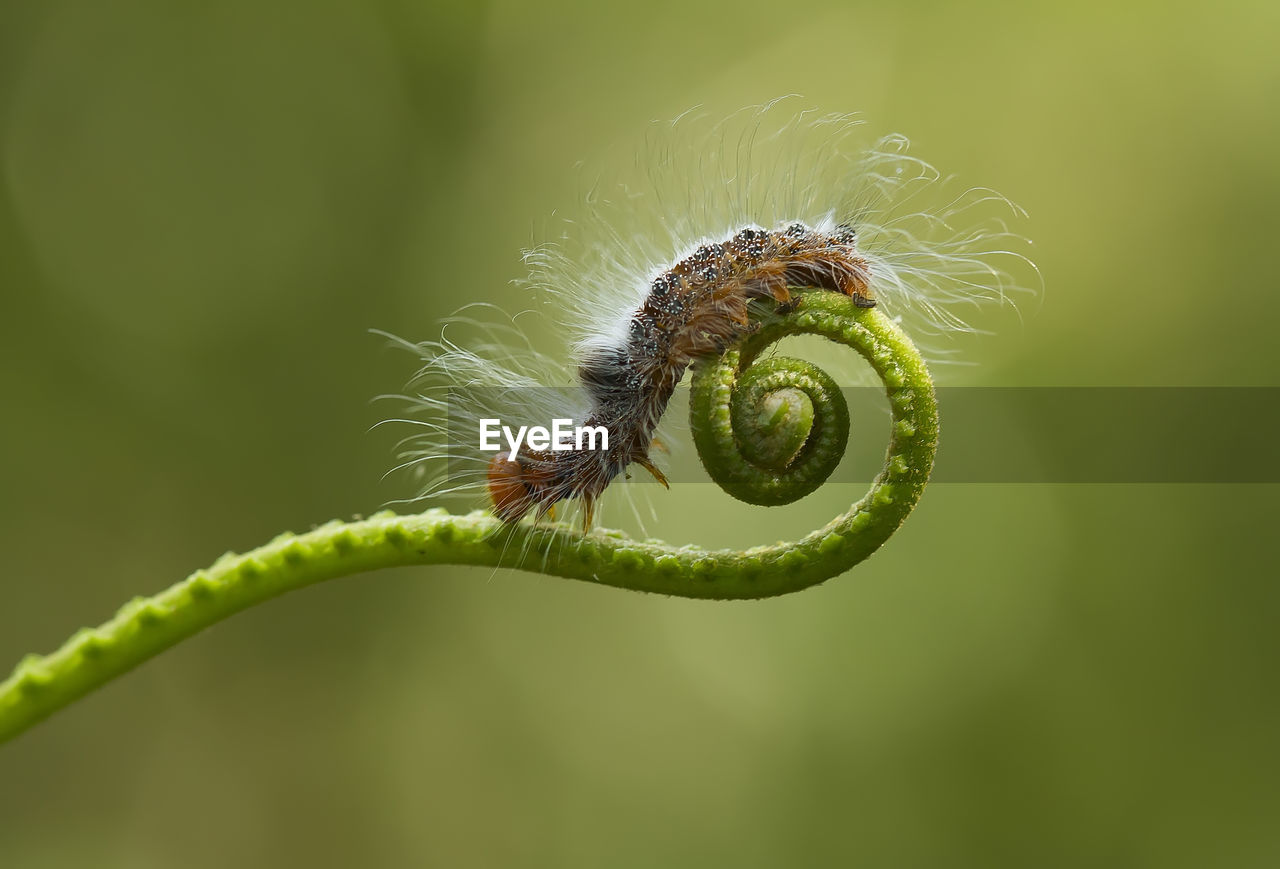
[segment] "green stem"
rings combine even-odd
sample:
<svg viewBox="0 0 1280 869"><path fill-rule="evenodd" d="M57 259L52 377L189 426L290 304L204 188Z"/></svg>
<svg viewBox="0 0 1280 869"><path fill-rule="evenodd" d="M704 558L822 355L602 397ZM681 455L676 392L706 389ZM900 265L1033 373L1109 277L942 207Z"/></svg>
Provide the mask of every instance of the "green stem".
<svg viewBox="0 0 1280 869"><path fill-rule="evenodd" d="M262 547L241 555L229 554L152 598L136 598L100 627L80 630L52 655L26 657L0 687L0 742L13 738L28 727L158 653L249 606L320 581L386 567L443 564L517 568L623 588L695 598L735 599L768 597L803 589L846 571L876 550L906 518L921 494L931 471L938 431L933 385L921 357L903 333L878 310L858 310L844 297L828 293L807 294L799 310L763 327L738 348L695 370L692 408L712 424L697 426L700 454L715 479L732 478L739 487L754 476L773 504L813 486L811 472L789 463L780 473L755 471L737 450L732 425L733 386L764 346L787 334L816 333L848 345L865 357L886 385L893 425L885 466L865 496L848 511L800 540L738 551L637 541L619 533L600 530L585 535L558 525L505 525L484 511L458 517L438 509L407 517L384 512L362 521L329 523L303 535L284 534ZM832 434L831 409L821 391L775 379L771 386L805 392L814 411L797 414L814 432L792 461L799 464L845 436ZM780 412L757 415L772 438ZM775 364L769 377L789 369ZM756 435L739 433L745 442Z"/></svg>

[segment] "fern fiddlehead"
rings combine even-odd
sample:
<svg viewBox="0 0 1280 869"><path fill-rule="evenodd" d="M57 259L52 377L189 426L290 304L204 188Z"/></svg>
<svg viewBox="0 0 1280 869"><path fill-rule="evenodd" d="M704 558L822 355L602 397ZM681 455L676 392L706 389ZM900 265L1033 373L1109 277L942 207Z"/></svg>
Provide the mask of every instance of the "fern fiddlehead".
<svg viewBox="0 0 1280 869"><path fill-rule="evenodd" d="M637 541L613 532L579 533L559 525L505 525L485 511L456 516L439 509L405 517L385 512L360 521L328 523L302 535L283 534L266 545L242 554L229 554L155 596L133 600L102 626L82 629L51 655L26 657L0 687L0 742L13 738L33 724L167 648L252 605L323 580L392 566L446 564L510 567L641 591L697 598L726 599L762 598L804 589L851 569L885 542L916 505L931 472L938 435L937 409L930 374L912 342L878 309L859 309L842 295L807 293L796 311L766 324L726 354L695 366L691 410L699 455L711 476L733 496L757 504L786 504L816 489L839 462L847 439L848 415L836 386L825 373L803 361L778 357L756 361L763 349L788 334L816 334L851 347L867 360L884 384L893 421L885 464L866 495L843 514L799 540L743 550L715 550Z"/></svg>

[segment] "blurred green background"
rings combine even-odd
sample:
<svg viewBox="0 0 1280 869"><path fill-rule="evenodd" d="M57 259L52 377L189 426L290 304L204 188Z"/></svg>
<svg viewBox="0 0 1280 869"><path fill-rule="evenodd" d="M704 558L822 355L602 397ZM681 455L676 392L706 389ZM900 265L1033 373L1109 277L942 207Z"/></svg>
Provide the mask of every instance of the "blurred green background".
<svg viewBox="0 0 1280 869"><path fill-rule="evenodd" d="M1277 385L1275 242L1280 185L1280 5L1268 0L1199 4L848 3L415 3L408 0L239 0L201 5L143 0L0 3L0 510L0 669L105 619L131 595L155 592L223 553L405 496L402 483L382 481L396 433L366 430L386 412L368 399L399 387L413 366L365 329L434 338L440 317L473 298L518 306L519 251L579 189L574 163L638 141L648 123L700 103L726 111L793 91L827 111L863 111L879 131L902 130L943 169L998 188L1028 208L1046 293L965 352L978 363L950 381L994 385ZM643 596L527 574L458 569L403 570L333 582L252 610L169 652L0 749L0 865L18 867L416 866L1280 866L1280 719L1274 486L936 485L887 549L848 576L788 599L721 605ZM717 544L716 514L759 540L815 526L858 493L844 486L780 511L735 507L715 488L692 485L658 506L663 530Z"/></svg>

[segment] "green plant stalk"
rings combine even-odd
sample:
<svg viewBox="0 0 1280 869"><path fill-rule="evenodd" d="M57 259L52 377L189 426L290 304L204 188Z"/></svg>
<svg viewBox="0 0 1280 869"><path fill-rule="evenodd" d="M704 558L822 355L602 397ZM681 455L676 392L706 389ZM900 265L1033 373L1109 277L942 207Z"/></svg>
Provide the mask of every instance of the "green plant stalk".
<svg viewBox="0 0 1280 869"><path fill-rule="evenodd" d="M714 479L755 477L762 486L774 486L779 475L753 469L737 450L730 411L736 379L765 346L788 334L817 333L852 347L870 363L885 385L892 415L892 431L884 467L865 496L842 515L799 540L743 550L715 550L637 540L603 529L585 535L561 525L504 524L485 511L456 516L437 508L409 517L384 512L358 522L331 522L301 535L287 533L245 554L229 554L155 596L134 599L102 626L82 629L51 655L26 657L0 687L0 743L12 738L37 722L171 646L252 605L317 582L387 567L440 564L508 567L640 591L707 599L763 598L800 590L845 572L875 551L903 522L920 497L932 468L938 433L936 401L928 369L909 339L877 309L857 309L847 298L830 293L810 293L797 311L761 327L737 348L694 369L691 408L699 423L699 454ZM825 409L820 395L814 411L820 418ZM786 367L775 365L769 376Z"/></svg>

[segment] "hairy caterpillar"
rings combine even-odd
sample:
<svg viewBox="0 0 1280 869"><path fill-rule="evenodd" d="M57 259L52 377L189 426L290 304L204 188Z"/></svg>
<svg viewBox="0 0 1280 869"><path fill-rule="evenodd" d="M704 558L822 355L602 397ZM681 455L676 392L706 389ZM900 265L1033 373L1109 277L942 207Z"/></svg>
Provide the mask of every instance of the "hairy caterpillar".
<svg viewBox="0 0 1280 869"><path fill-rule="evenodd" d="M590 528L600 495L634 463L666 482L650 455L656 428L680 379L694 359L723 351L752 330L749 305L784 310L793 303L792 286L842 293L860 307L883 306L895 317L908 317L916 333L946 335L971 329L963 309L984 301L1005 301L1017 285L1000 261L1025 261L1003 217L1021 213L1005 199L985 189L968 189L952 197L934 168L907 153L906 139L893 135L864 148L849 147L857 122L846 116L784 116L774 104L742 113L700 134L687 117L661 129L656 159L643 184L621 183L589 193L590 219L571 222L562 240L526 253L540 297L550 300L555 320L575 324L578 338L570 353L553 354L529 348L527 330L486 317L457 316L454 324L480 333L461 345L448 338L411 346L425 361L409 398L417 431L403 442L403 467L433 476L420 497L474 492L506 523L545 515L566 498L580 503L583 528ZM532 449L485 454L458 441L446 418L477 420L485 414L464 392L470 386L497 389L511 413L542 425L561 415L611 431L608 451ZM554 392L539 387L575 382L577 390ZM686 164L691 154L701 178L691 179Z"/></svg>
<svg viewBox="0 0 1280 869"><path fill-rule="evenodd" d="M653 280L644 302L628 321L626 340L618 346L594 349L580 363L579 378L594 402L585 423L615 433L610 450L510 453L496 455L487 467L488 491L495 513L506 522L517 521L533 508L544 514L561 499L579 498L583 505L584 530L590 528L595 502L607 485L633 462L645 468L665 485L667 480L648 457L653 432L687 366L700 356L721 351L748 330L748 301L771 298L783 307L793 304L789 286L811 286L846 294L860 307L874 307L866 261L856 254L854 228L840 225L833 234L795 223L779 231L745 228L722 243L705 244Z"/></svg>

